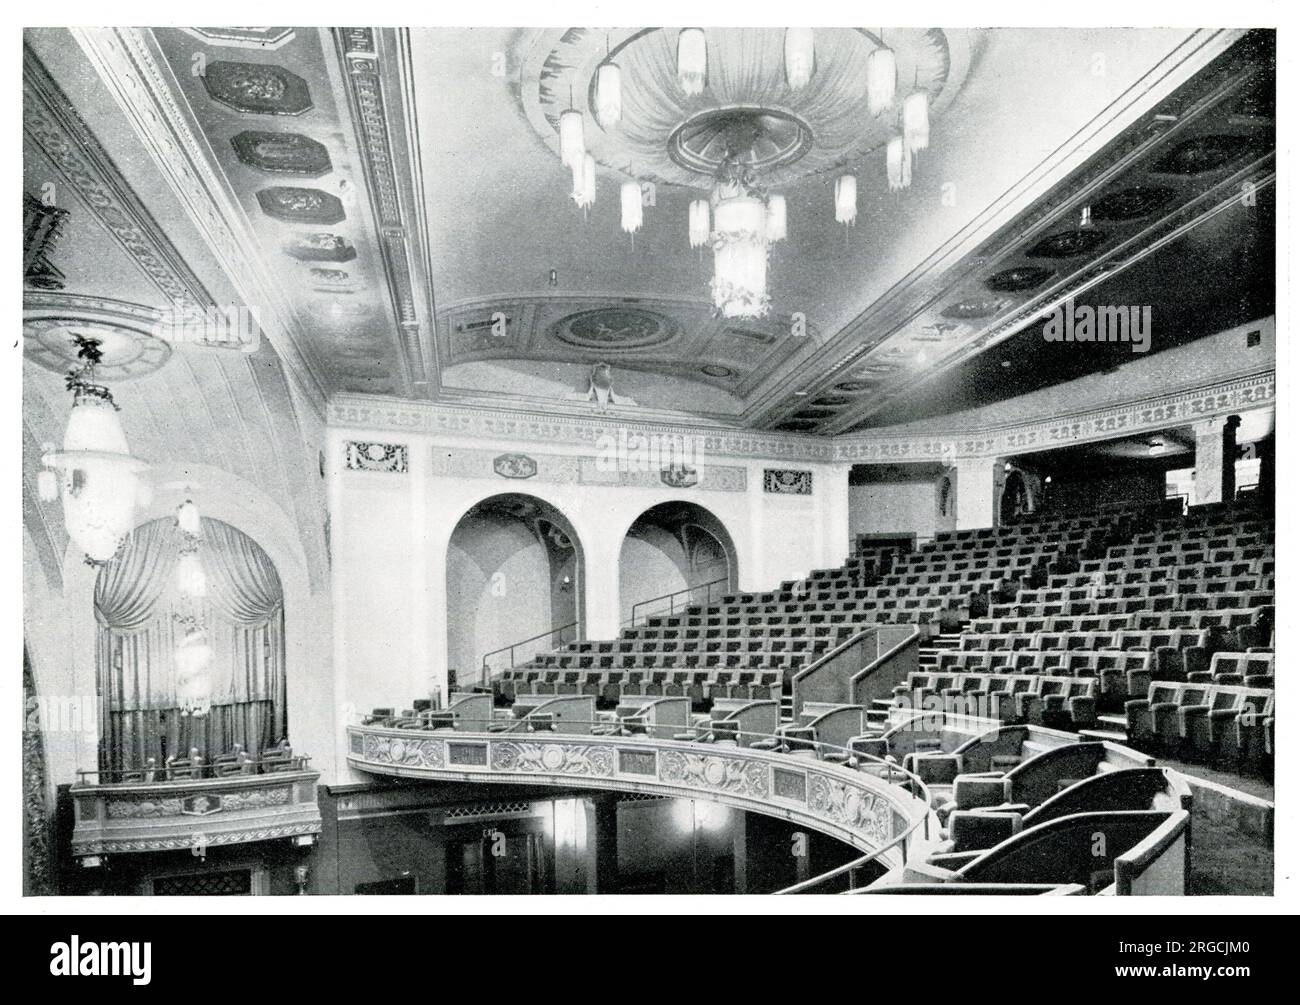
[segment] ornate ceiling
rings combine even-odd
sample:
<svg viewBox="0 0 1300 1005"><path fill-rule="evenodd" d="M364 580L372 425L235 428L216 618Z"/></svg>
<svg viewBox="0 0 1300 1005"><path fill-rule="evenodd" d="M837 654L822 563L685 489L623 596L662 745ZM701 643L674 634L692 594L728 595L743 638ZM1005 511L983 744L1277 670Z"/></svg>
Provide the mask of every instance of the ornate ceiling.
<svg viewBox="0 0 1300 1005"><path fill-rule="evenodd" d="M827 434L873 425L919 399L940 411L951 396L931 391L1021 331L1056 299L1110 281L1232 210L1247 184L1264 199L1273 179L1272 36L1226 31L1031 29L883 29L899 58L899 76L932 96L931 142L907 191L890 193L883 172L884 125L864 112L862 64L882 30L817 29L817 70L807 88L790 93L781 76L781 30L709 30L710 72L706 91L689 99L674 88L673 29L583 29L162 28L29 31L25 65L25 184L34 197L51 178L72 214L52 258L67 278L64 290L28 291L27 352L35 367L58 368L59 333L86 326L114 332L122 367L171 369L145 321L162 306L252 306L263 348L314 408L338 392L579 414L592 365L607 362L628 415ZM754 149L789 202L790 236L771 255L773 315L756 322L713 318L707 296L709 257L686 247L686 204L703 190L722 135L741 105L762 134ZM557 151L557 114L568 103L589 112L595 68L608 52L623 67L625 114L621 127L602 131L588 115L589 148L599 162L596 203L586 213L573 205ZM618 183L630 178L651 185L643 229L633 237L618 229ZM844 170L857 174L860 210L855 228L834 223L830 186ZM974 384L961 394L977 403L997 399Z"/></svg>

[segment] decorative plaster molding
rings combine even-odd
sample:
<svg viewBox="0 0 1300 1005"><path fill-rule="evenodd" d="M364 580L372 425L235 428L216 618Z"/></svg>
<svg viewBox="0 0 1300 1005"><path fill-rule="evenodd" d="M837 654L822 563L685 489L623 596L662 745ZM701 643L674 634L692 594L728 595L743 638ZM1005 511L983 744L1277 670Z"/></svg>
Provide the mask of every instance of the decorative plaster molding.
<svg viewBox="0 0 1300 1005"><path fill-rule="evenodd" d="M524 480L555 484L655 488L665 485L675 488L744 493L747 483L747 470L742 467L703 464L685 467L640 465L633 456L624 464L613 458L540 453L529 454L501 453L490 450L450 449L436 446L432 449L431 472L435 477ZM678 478L678 472L686 471L694 477Z"/></svg>
<svg viewBox="0 0 1300 1005"><path fill-rule="evenodd" d="M587 417L462 407L378 397L346 394L331 398L327 421L330 426L484 440L572 445L588 448L594 453L619 432L663 439L689 439L700 455L708 456L823 463L832 461L831 439L760 431L722 430L712 427L612 419L607 416Z"/></svg>
<svg viewBox="0 0 1300 1005"><path fill-rule="evenodd" d="M1275 371L1271 370L1149 398L1095 408L1035 421L969 430L958 436L930 433L881 432L869 434L852 434L834 438L835 460L860 463L925 462L951 463L956 460L1018 454L1129 436L1268 405L1276 399Z"/></svg>
<svg viewBox="0 0 1300 1005"><path fill-rule="evenodd" d="M765 469L763 473L763 488L765 493L789 495L813 495L813 472L808 470L772 469Z"/></svg>
<svg viewBox="0 0 1300 1005"><path fill-rule="evenodd" d="M350 765L369 774L410 778L567 785L662 796L695 797L794 820L847 842L864 851L875 851L899 838L927 813L924 802L880 778L828 762L793 760L787 755L740 747L718 747L646 737L607 738L582 735L403 730L380 726L348 726ZM482 754L473 760L453 756L457 746L471 746ZM881 860L888 866L902 861L897 848L882 853Z"/></svg>
<svg viewBox="0 0 1300 1005"><path fill-rule="evenodd" d="M406 444L395 444L349 441L345 447L345 462L347 470L407 474L409 449Z"/></svg>
<svg viewBox="0 0 1300 1005"><path fill-rule="evenodd" d="M118 169L74 107L31 50L24 45L23 78L23 129L79 194L101 224L117 240L127 254L171 303L202 309L216 303L122 177Z"/></svg>
<svg viewBox="0 0 1300 1005"><path fill-rule="evenodd" d="M484 440L585 446L597 453L603 439L617 434L689 438L701 455L810 463L877 463L932 462L950 465L957 460L1023 453L1139 434L1210 417L1268 405L1277 397L1273 368L1208 385L1199 385L1153 397L1076 411L1029 422L987 426L950 433L939 431L908 432L907 427L829 437L727 430L722 431L594 417L589 419L478 409L351 395L337 396L331 400L327 419L330 426ZM556 475L554 480L578 480L578 476ZM571 460L556 454L557 465ZM493 459L500 451L485 451Z"/></svg>
<svg viewBox="0 0 1300 1005"><path fill-rule="evenodd" d="M320 365L305 345L292 308L271 278L274 274L259 251L259 244L193 118L168 67L156 50L151 30L135 28L72 28L71 33L135 129L139 139L245 303L259 306L259 324L317 411L323 411L327 393Z"/></svg>
<svg viewBox="0 0 1300 1005"><path fill-rule="evenodd" d="M399 173L389 118L390 101L385 97L386 61L380 54L390 46L380 44L379 33L384 30L367 27L350 27L333 29L336 50L340 60L347 105L351 111L377 232L376 238L382 257L398 336L397 340L407 383L423 388L436 381L437 362L432 357L431 320L423 325L415 293L417 281L428 284L412 242L417 231L403 212L403 204L415 205L419 194L404 187L404 178ZM409 138L415 131L403 126ZM395 47L403 49L400 38Z"/></svg>

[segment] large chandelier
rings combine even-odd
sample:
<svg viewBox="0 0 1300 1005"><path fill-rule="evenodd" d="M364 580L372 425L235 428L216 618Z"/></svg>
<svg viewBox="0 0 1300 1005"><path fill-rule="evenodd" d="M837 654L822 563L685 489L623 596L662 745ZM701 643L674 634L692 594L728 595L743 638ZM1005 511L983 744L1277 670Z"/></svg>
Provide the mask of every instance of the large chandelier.
<svg viewBox="0 0 1300 1005"><path fill-rule="evenodd" d="M868 153L884 161L879 188L906 189L930 140L931 96L942 93L953 67L934 65L931 37L910 29L885 30L784 28L778 42L769 29L708 29L690 26L659 42L642 41L655 32L632 32L612 50L606 35L603 53L583 57L586 33L564 34L538 66L548 94L561 91L547 76L557 64L575 67L565 106L557 95L536 124L557 140L561 161L573 173L572 200L585 211L595 203L598 165L620 174L618 219L625 234L637 235L655 204L655 186L673 185L695 190L686 202L686 239L690 249L713 249L712 301L717 314L730 318L762 318L773 306L767 284L771 248L788 236L787 197L768 191L817 177L832 195L826 213L847 228L857 222L863 162Z"/></svg>
<svg viewBox="0 0 1300 1005"><path fill-rule="evenodd" d="M95 368L102 360L101 341L76 334L73 338L83 365L67 374L66 387L73 392L73 404L60 453L49 449L41 459L46 468L37 479L40 497L49 503L62 496L64 523L69 534L92 564L103 564L115 556L133 528L136 503L143 489L138 474L148 465L131 456L117 412L118 408L108 388L95 382Z"/></svg>
<svg viewBox="0 0 1300 1005"><path fill-rule="evenodd" d="M714 254L714 274L711 289L714 307L723 317L763 317L769 312L771 301L766 289L769 240L768 197L755 182L752 171L730 154L724 161L710 196L713 224L710 240ZM782 230L784 225L782 201Z"/></svg>
<svg viewBox="0 0 1300 1005"><path fill-rule="evenodd" d="M200 515L193 502L187 499L177 510L177 530L181 536L177 566L178 604L173 616L180 638L174 651L176 695L183 715L204 716L210 711L211 697L210 667L213 654L208 639L204 605L207 592L207 584L201 556L203 535Z"/></svg>

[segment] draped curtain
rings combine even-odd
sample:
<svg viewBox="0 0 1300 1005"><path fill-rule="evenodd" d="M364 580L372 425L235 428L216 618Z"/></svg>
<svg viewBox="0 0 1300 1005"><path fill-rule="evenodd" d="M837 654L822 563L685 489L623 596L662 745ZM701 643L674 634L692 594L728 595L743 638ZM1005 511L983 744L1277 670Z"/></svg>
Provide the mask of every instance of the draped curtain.
<svg viewBox="0 0 1300 1005"><path fill-rule="evenodd" d="M137 527L120 555L100 570L93 598L97 623L97 675L101 705L101 769L139 768L152 756L160 768L168 756L183 756L194 746L208 759L240 745L253 755L287 737L283 589L272 561L250 537L220 521L203 518L199 555L207 580L207 597L197 602L180 597L175 571L184 537L173 519L165 518ZM211 708L205 716L184 715L177 695L175 649L186 631L174 616L197 610L202 616L210 649Z"/></svg>

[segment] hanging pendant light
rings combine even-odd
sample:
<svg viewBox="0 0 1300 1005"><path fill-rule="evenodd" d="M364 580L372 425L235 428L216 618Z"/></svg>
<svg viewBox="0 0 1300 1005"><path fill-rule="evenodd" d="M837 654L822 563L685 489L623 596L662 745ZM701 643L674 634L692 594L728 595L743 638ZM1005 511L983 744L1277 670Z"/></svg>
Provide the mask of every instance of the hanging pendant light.
<svg viewBox="0 0 1300 1005"><path fill-rule="evenodd" d="M579 208L586 209L594 203L595 197L595 160L592 154L588 153L583 156L580 164L572 168L573 182L572 198Z"/></svg>
<svg viewBox="0 0 1300 1005"><path fill-rule="evenodd" d="M691 248L699 248L709 243L710 233L710 209L708 201L704 199L691 200L688 209L688 227L689 243Z"/></svg>
<svg viewBox="0 0 1300 1005"><path fill-rule="evenodd" d="M41 459L54 478L38 479L38 490L44 498L61 490L65 528L93 564L111 560L132 529L139 490L139 472L148 465L130 456L114 400L107 387L94 383L94 367L102 360L101 341L74 335L82 368L69 376L68 387L75 393L61 452L47 452Z"/></svg>
<svg viewBox="0 0 1300 1005"><path fill-rule="evenodd" d="M902 110L902 125L904 142L910 155L928 148L929 140L928 95L925 91L915 91L904 100Z"/></svg>
<svg viewBox="0 0 1300 1005"><path fill-rule="evenodd" d="M784 62L787 85L792 89L800 89L808 84L814 72L815 64L815 44L813 28L787 28L785 32L784 45Z"/></svg>
<svg viewBox="0 0 1300 1005"><path fill-rule="evenodd" d="M766 227L769 244L784 240L787 235L787 212L785 196L778 194L773 194L768 197Z"/></svg>
<svg viewBox="0 0 1300 1005"><path fill-rule="evenodd" d="M595 111L597 120L602 127L608 130L614 127L622 117L621 69L616 63L607 60L598 67L596 78Z"/></svg>
<svg viewBox="0 0 1300 1005"><path fill-rule="evenodd" d="M855 176L851 174L845 174L836 179L834 192L836 221L850 226L855 222L857 213L856 180Z"/></svg>
<svg viewBox="0 0 1300 1005"><path fill-rule="evenodd" d="M621 213L621 224L622 230L628 233L634 233L640 229L643 221L641 187L636 181L627 181L622 184L620 191Z"/></svg>
<svg viewBox="0 0 1300 1005"><path fill-rule="evenodd" d="M679 33L677 52L677 70L679 83L684 93L689 96L697 95L703 92L707 76L707 46L705 32L700 28L686 28Z"/></svg>
<svg viewBox="0 0 1300 1005"><path fill-rule="evenodd" d="M211 684L209 670L213 654L201 622L194 621L190 624L175 651L176 674L175 679L177 696L183 715L204 716L210 711L211 697Z"/></svg>
<svg viewBox="0 0 1300 1005"><path fill-rule="evenodd" d="M892 105L895 95L897 72L897 63L894 51L883 44L868 56L866 67L868 111L873 116L877 116Z"/></svg>
<svg viewBox="0 0 1300 1005"><path fill-rule="evenodd" d="M177 508L177 523L180 530L187 535L199 538L202 534L201 519L198 509L192 501L188 499Z"/></svg>
<svg viewBox="0 0 1300 1005"><path fill-rule="evenodd" d="M768 244L767 237L767 209L762 199L751 195L742 195L723 199L714 206L715 229L712 238L714 253L714 277L711 289L715 307L724 317L764 317L770 309L770 300L766 288Z"/></svg>
<svg viewBox="0 0 1300 1005"><path fill-rule="evenodd" d="M903 135L895 134L888 143L886 157L889 188L894 191L910 186L911 180L911 155L907 148Z"/></svg>
<svg viewBox="0 0 1300 1005"><path fill-rule="evenodd" d="M182 551L177 561L177 587L182 595L193 598L201 598L207 595L207 585L206 574L196 547L190 550Z"/></svg>
<svg viewBox="0 0 1300 1005"><path fill-rule="evenodd" d="M582 114L575 109L570 108L561 113L559 122L560 148L561 161L564 166L573 169L576 164L580 170L585 151Z"/></svg>

